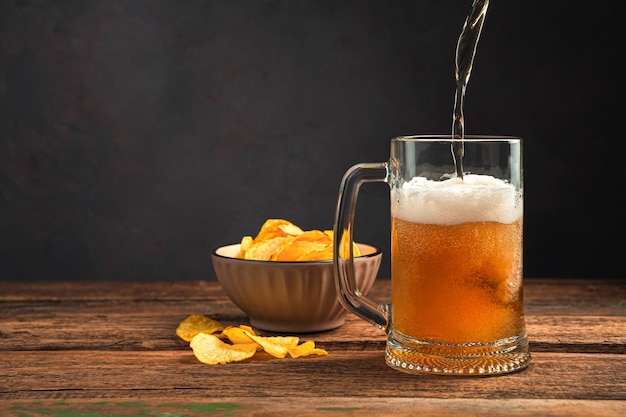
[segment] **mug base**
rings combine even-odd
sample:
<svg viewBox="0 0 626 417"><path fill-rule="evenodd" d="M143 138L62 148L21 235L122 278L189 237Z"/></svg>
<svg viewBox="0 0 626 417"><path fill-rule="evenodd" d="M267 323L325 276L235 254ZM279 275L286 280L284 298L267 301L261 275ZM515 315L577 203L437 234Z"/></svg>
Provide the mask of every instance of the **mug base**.
<svg viewBox="0 0 626 417"><path fill-rule="evenodd" d="M387 365L394 369L411 374L434 374L458 376L482 376L504 374L519 371L527 367L531 361L531 357L528 347L528 340L525 334L490 343L477 343L457 345L419 341L405 336L392 333L388 339L385 358Z"/></svg>

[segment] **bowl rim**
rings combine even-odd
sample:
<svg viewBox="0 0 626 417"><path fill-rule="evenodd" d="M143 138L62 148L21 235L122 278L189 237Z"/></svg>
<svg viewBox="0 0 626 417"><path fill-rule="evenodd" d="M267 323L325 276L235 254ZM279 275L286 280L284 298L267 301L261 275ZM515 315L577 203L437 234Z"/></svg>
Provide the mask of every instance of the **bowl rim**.
<svg viewBox="0 0 626 417"><path fill-rule="evenodd" d="M218 251L221 249L240 245L240 243L232 243L230 244L220 246L211 251L211 256L219 258L239 262L253 264L255 263L269 265L290 265L325 264L332 264L334 259L309 261L283 261L261 260L243 259L219 254ZM375 251L366 255L362 255L358 257L354 257L354 261L356 262L382 255L381 249L373 245L359 242L354 242L358 245L371 248Z"/></svg>

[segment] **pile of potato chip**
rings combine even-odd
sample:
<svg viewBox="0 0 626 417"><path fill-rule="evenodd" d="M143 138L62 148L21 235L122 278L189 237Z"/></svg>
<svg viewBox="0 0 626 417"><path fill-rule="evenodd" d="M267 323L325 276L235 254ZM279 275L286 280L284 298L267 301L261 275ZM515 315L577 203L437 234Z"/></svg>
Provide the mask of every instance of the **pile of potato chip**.
<svg viewBox="0 0 626 417"><path fill-rule="evenodd" d="M231 362L240 361L251 358L258 351L264 351L277 358L285 358L288 354L293 358L312 355L328 355L327 351L315 347L313 340L301 343L298 336L259 336L251 326L241 325L236 327L232 326L225 326L209 317L197 313L189 316L179 324L175 333L182 339L189 342L195 356L200 362L207 364L225 364Z"/></svg>
<svg viewBox="0 0 626 417"><path fill-rule="evenodd" d="M323 231L317 230L304 231L299 227L285 219L268 219L262 226L256 237L248 236L242 238L239 252L237 258L256 260L285 261L306 261L333 260L333 230L327 230ZM353 253L355 257L360 256L360 252L357 246L353 244Z"/></svg>

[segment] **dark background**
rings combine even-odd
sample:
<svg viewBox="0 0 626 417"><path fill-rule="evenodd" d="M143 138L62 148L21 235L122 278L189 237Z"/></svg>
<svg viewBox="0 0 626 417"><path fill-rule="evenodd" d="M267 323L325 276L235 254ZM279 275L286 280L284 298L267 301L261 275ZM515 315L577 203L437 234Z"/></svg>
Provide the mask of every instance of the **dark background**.
<svg viewBox="0 0 626 417"><path fill-rule="evenodd" d="M22 1L0 0L0 280L64 279L112 279L155 280L214 279L209 253L218 245L237 242L246 234L255 235L265 218L286 218L305 228L331 229L339 183L343 172L354 163L385 161L389 156L389 140L399 134L450 133L454 95L454 48L472 2L468 0L353 0L230 0ZM619 1L597 1L592 4L567 1L493 1L489 9L465 100L466 133L514 134L524 138L525 192L525 277L623 277L624 217L617 205L626 190L619 176L624 138L624 39ZM388 187L384 184L365 185L360 196L355 231L356 239L380 246L388 257L389 231ZM379 276L389 277L389 264L386 258Z"/></svg>

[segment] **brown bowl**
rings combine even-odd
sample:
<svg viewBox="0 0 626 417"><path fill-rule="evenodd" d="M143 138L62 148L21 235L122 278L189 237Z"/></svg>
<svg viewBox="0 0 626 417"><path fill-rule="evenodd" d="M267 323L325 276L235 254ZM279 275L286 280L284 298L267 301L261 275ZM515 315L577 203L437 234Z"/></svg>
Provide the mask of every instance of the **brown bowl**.
<svg viewBox="0 0 626 417"><path fill-rule="evenodd" d="M333 260L295 262L260 261L235 258L239 250L239 244L232 244L218 248L212 252L213 266L219 282L231 301L249 316L251 326L260 329L275 332L299 333L325 331L339 327L344 323L347 312L336 297ZM372 287L379 269L382 257L381 251L373 246L357 243L362 256L354 258L357 286L365 296Z"/></svg>

